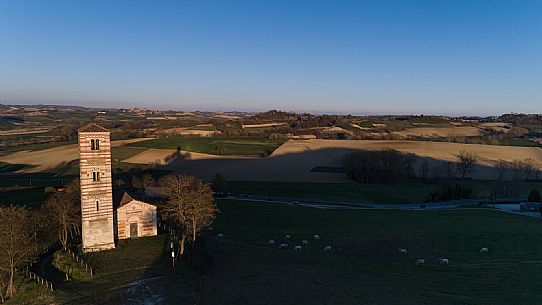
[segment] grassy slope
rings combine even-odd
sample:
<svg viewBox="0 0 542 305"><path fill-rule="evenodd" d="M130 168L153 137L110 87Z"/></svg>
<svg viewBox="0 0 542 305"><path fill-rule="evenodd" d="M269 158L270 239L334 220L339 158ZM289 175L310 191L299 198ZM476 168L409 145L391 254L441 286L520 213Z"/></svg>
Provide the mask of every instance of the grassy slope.
<svg viewBox="0 0 542 305"><path fill-rule="evenodd" d="M89 281L73 281L60 284L55 295L55 304L183 304L193 302L193 292L199 304L381 304L539 304L542 300L542 291L538 284L542 279L542 227L538 219L507 214L490 210L412 211L374 210L351 211L345 210L322 210L264 203L223 200L218 202L221 212L213 226L213 235L220 232L226 236L223 240L208 238L207 245L214 264L203 274L198 275L181 263L175 273L171 271L165 235L137 240L121 241L116 250L87 254L86 259L96 267L96 277ZM300 253L263 246L263 241L270 239L280 241L284 234L291 234L290 245L298 244L301 239L309 239L311 243ZM342 253L323 254L321 248L328 244L342 248ZM437 264L437 257L450 258L450 266L442 267ZM426 258L426 267L416 268L413 261L420 257ZM482 257L477 250L482 246L490 247L490 254ZM404 257L396 252L398 247L406 247L409 253ZM310 240L311 235L321 234L322 241Z"/></svg>
<svg viewBox="0 0 542 305"><path fill-rule="evenodd" d="M206 304L486 304L536 304L542 302L542 292L537 283L542 277L540 264L521 264L520 261L542 260L542 244L537 242L542 236L540 220L485 210L429 211L337 211L230 201L221 203L222 212L214 226L214 231L224 233L227 240L211 242L211 246L216 262L216 269L209 277L202 294ZM322 236L323 242L311 242L302 253L265 247L260 244L267 239L280 240L284 234L292 234L291 244L298 244L300 239L309 239L315 232ZM342 254L323 255L321 248L328 243L343 249ZM414 267L414 260L424 256L428 265L421 269ZM449 257L451 265L447 267L438 266L437 257ZM488 256L480 256L478 249L482 246L488 246L491 252ZM397 253L397 247L406 247L409 252L405 258Z"/></svg>
<svg viewBox="0 0 542 305"><path fill-rule="evenodd" d="M203 153L219 155L218 147L222 144L224 149L223 154L226 155L253 156L268 156L278 147L283 143L281 142L270 141L264 137L252 136L247 136L243 137L182 137L155 139L137 143L133 143L128 146L133 147L142 147L155 148L176 149L179 145L182 150Z"/></svg>

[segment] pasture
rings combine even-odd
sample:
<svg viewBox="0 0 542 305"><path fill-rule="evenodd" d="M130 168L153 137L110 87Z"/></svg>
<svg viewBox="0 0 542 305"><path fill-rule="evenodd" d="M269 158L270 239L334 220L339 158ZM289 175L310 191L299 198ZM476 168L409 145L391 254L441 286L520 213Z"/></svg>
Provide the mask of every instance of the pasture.
<svg viewBox="0 0 542 305"><path fill-rule="evenodd" d="M89 254L85 257L96 267L96 277L88 281L61 282L54 296L56 304L175 304L193 302L200 304L436 304L539 304L542 300L542 289L538 284L542 279L542 227L539 219L513 215L487 209L472 209L417 211L395 210L325 210L248 201L218 200L221 213L213 225L214 230L205 233L201 242L206 245L209 263L204 269L193 269L181 262L173 273L169 261L165 235L137 240L122 241L115 250ZM309 243L297 252L292 248L306 238ZM437 260L442 257L449 259L449 266L439 265ZM425 258L424 267L415 267L415 261L419 258ZM323 253L322 248L331 244L332 253ZM488 247L489 254L479 254L480 247ZM287 249L278 249L278 243L290 244ZM277 242L275 246L265 245L270 238ZM398 253L398 248L407 248L407 254ZM313 234L320 234L321 240L312 240ZM225 235L222 239L214 238L218 233ZM292 235L290 240L282 239L287 234Z"/></svg>
<svg viewBox="0 0 542 305"><path fill-rule="evenodd" d="M162 149L177 149L179 146L181 150L186 151L216 155L245 156L265 157L270 155L274 150L282 144L282 142L272 141L264 137L256 136L222 137L223 136L211 137L201 137L187 136L185 137L176 137L155 139L139 143L133 143L128 146L135 147L144 147Z"/></svg>

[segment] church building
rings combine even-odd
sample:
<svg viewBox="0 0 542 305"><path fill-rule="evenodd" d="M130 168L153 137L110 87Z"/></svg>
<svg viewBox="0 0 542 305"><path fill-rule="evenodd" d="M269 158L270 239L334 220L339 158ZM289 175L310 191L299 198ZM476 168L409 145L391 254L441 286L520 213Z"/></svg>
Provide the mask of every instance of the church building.
<svg viewBox="0 0 542 305"><path fill-rule="evenodd" d="M132 238L157 234L157 223L156 206L133 199L127 193L118 204L118 208L114 209L112 183L111 150L110 131L96 124L91 124L79 129L78 134L80 161L80 171L82 230L83 251L96 251L115 248L115 239Z"/></svg>

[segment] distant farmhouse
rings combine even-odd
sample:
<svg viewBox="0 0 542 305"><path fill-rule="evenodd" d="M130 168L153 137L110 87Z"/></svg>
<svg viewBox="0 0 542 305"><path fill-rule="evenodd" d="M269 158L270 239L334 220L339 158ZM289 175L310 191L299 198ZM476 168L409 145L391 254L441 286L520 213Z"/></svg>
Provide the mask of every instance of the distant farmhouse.
<svg viewBox="0 0 542 305"><path fill-rule="evenodd" d="M91 124L79 129L78 133L80 160L81 209L82 217L82 242L84 251L96 251L115 248L115 239L132 238L157 235L157 219L156 206L134 199L127 192L114 207L112 185L111 154L110 131L96 124Z"/></svg>

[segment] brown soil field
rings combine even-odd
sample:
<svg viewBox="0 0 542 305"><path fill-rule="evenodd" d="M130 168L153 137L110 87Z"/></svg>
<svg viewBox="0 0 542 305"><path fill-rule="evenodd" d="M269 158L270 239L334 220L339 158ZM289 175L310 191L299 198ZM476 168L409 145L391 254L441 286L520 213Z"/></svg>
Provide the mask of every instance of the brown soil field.
<svg viewBox="0 0 542 305"><path fill-rule="evenodd" d="M187 174L191 174L204 179L211 179L216 173L220 173L232 181L272 181L295 182L346 182L350 181L343 174L333 173L310 172L315 166L327 166L334 167L341 166L343 157L347 154L357 150L379 150L389 148L404 152L413 153L422 158L427 158L432 165L437 165L445 161L455 161L459 151L464 150L479 154L480 163L471 177L479 179L495 179L496 171L492 168L499 160L512 161L516 159L533 158L542 164L542 149L533 147L522 147L436 142L408 141L371 141L349 140L291 140L281 146L268 158L231 157L210 155L183 151L178 156L175 150L165 149L150 149L123 161L132 163L149 164L159 159L164 168ZM35 152L23 151L0 157L0 161L21 164L32 164L37 166L26 172L48 171L78 158L77 145L69 145ZM113 145L121 145L128 142L143 141L147 139L133 139L126 141L114 141Z"/></svg>
<svg viewBox="0 0 542 305"><path fill-rule="evenodd" d="M52 170L79 158L78 144L72 144L70 145L65 145L48 149L35 151L20 151L0 157L0 161L15 164L24 164L35 165L35 167L20 171L26 173L48 171ZM135 139L112 141L111 147L148 140L151 138L137 138Z"/></svg>
<svg viewBox="0 0 542 305"><path fill-rule="evenodd" d="M471 176L478 179L492 179L496 178L496 172L493 168L494 164L501 160L510 161L517 159L532 158L542 163L542 150L538 148L435 142L407 141L370 141L348 140L292 140L279 147L269 158L253 158L223 157L191 153L190 157L186 156L184 151L179 157L171 159L164 163L166 168L180 172L195 175L201 178L208 179L212 178L215 173L222 173L228 180L251 181L321 182L345 182L349 180L342 174L310 172L315 166L341 166L343 157L350 152L358 150L378 150L390 148L404 152L413 153L422 158L427 158L431 165L437 165L445 161L455 161L459 151L464 150L479 154L480 163ZM173 150L150 150L141 153L125 161L136 163L153 163L157 159L175 154Z"/></svg>
<svg viewBox="0 0 542 305"><path fill-rule="evenodd" d="M410 137L443 137L466 136L477 136L481 134L480 128L474 127L459 127L452 126L448 127L424 127L412 128L397 132L393 133L407 138Z"/></svg>

